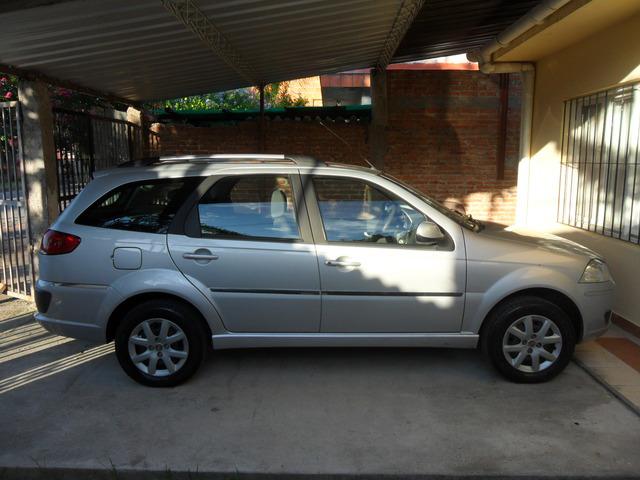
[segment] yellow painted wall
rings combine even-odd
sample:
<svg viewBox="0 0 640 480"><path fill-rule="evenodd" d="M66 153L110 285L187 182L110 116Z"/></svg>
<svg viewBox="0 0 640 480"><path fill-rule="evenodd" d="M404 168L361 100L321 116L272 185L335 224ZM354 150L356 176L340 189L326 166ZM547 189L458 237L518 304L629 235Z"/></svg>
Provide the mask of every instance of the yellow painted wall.
<svg viewBox="0 0 640 480"><path fill-rule="evenodd" d="M519 191L529 191L526 200L526 214L518 221L542 228L553 224L556 219L560 165L560 155L563 115L563 102L570 98L602 90L625 83L640 80L640 14L636 14L559 51L542 58L536 62L536 73L532 130L531 157L528 169L528 188L523 188ZM635 245L570 228L548 227L557 230L561 235L569 237L592 248L605 256L610 264L612 272L619 286L615 311L640 325L640 298L637 293L640 286L640 246Z"/></svg>

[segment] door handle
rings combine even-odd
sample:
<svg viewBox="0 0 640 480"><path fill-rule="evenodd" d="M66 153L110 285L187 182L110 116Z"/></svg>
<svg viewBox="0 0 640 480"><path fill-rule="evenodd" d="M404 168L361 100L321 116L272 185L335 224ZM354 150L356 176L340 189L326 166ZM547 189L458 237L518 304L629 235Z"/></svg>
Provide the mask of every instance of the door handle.
<svg viewBox="0 0 640 480"><path fill-rule="evenodd" d="M219 256L214 254L192 253L184 253L183 256L184 259L199 260L216 260L220 257Z"/></svg>
<svg viewBox="0 0 640 480"><path fill-rule="evenodd" d="M325 261L325 265L329 266L344 267L358 267L362 264L361 263L356 261L350 261L338 259L334 260L327 260Z"/></svg>

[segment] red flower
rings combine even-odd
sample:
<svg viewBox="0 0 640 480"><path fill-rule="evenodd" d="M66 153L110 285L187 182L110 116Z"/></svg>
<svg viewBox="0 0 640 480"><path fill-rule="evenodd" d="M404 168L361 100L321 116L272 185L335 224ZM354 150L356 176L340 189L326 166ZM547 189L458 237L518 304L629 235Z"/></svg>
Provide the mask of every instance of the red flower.
<svg viewBox="0 0 640 480"><path fill-rule="evenodd" d="M72 91L68 89L64 88L60 88L58 91L59 94L64 97L69 98L72 96Z"/></svg>
<svg viewBox="0 0 640 480"><path fill-rule="evenodd" d="M8 100L12 98L13 96L13 92L9 91L7 91L4 96L4 98Z"/></svg>

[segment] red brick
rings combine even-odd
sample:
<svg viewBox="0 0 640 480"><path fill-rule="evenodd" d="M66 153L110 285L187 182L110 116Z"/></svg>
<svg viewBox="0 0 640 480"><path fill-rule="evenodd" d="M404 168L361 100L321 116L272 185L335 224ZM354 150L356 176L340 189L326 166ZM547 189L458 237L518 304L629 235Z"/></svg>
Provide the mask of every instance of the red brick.
<svg viewBox="0 0 640 480"><path fill-rule="evenodd" d="M395 71L388 71L389 123L387 130L389 147L385 159L385 170L439 200L454 199L464 204L468 212L478 218L512 224L515 216L517 169L519 142L519 101L520 79L518 75L511 75L506 152L505 180L496 179L496 161L499 99L498 78L473 71ZM361 156L369 157L368 125L361 123L333 123L328 126L345 140L350 147L341 142L317 122L267 121L265 153L307 154L326 161L364 165ZM258 123L252 120L230 125L221 124L210 127L156 124L152 128L158 137L161 154L198 153L242 153L257 152L259 148Z"/></svg>

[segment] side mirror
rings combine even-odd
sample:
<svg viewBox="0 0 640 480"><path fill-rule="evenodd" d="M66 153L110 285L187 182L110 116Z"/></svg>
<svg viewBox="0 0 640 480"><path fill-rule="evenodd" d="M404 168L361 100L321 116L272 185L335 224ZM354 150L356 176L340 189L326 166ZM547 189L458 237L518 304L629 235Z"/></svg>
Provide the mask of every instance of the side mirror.
<svg viewBox="0 0 640 480"><path fill-rule="evenodd" d="M439 241L446 237L445 236L438 226L434 223L430 221L422 221L418 226L416 232L416 241L421 244L430 245L435 245Z"/></svg>

